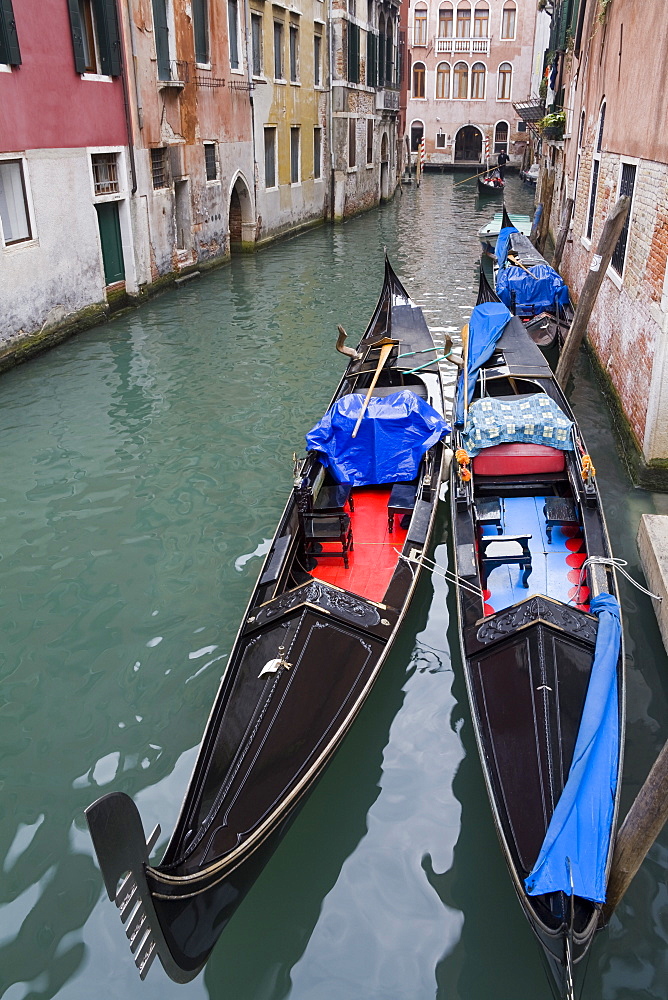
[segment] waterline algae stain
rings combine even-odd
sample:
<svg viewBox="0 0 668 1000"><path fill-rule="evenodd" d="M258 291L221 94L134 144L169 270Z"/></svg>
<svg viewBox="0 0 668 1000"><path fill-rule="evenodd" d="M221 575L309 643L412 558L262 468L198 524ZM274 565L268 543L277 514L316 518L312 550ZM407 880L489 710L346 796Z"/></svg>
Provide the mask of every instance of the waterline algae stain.
<svg viewBox="0 0 668 1000"><path fill-rule="evenodd" d="M429 326L460 329L474 304L478 231L490 211L448 175L426 175L419 189L405 189L392 204L335 228L322 228L202 277L3 376L0 511L3 647L0 713L0 889L0 990L8 1000L178 997L247 1000L487 1000L531 1000L548 995L545 975L511 887L495 837L476 754L457 649L453 599L441 577L425 575L397 645L352 731L196 980L180 988L155 968L145 983L138 981L116 913L106 898L83 817L83 808L112 787L132 795L149 831L159 819L165 832L173 826L237 626L292 481L292 454L321 414L346 362L333 350L339 322L358 340L380 288L384 245L412 297L428 309ZM667 838L663 834L606 933L594 942L583 997L594 999L668 998L667 941L660 908ZM629 668L625 797L628 804L668 733L665 657L649 602L623 585ZM615 452L607 413L584 361L571 402L596 460L615 552L637 569L634 537L640 512L668 513L668 498L630 489ZM529 215L531 193L509 177L509 210ZM434 558L446 565L448 524L444 511L437 524Z"/></svg>

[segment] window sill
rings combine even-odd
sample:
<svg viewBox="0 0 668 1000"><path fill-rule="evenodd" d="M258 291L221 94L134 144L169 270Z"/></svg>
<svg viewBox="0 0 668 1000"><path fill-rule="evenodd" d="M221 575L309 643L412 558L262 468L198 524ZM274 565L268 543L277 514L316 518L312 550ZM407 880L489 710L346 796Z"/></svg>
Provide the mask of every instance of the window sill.
<svg viewBox="0 0 668 1000"><path fill-rule="evenodd" d="M184 81L176 80L157 80L158 90L169 89L180 90L184 89L185 85Z"/></svg>
<svg viewBox="0 0 668 1000"><path fill-rule="evenodd" d="M606 277L610 279L617 289L621 291L623 283L623 275L621 276L615 271L610 264L606 272Z"/></svg>
<svg viewBox="0 0 668 1000"><path fill-rule="evenodd" d="M297 80L290 80L290 85L294 87L300 87L302 86L301 81Z"/></svg>
<svg viewBox="0 0 668 1000"><path fill-rule="evenodd" d="M586 251L592 250L591 249L592 244L591 239L585 236L581 236L580 240L582 245Z"/></svg>
<svg viewBox="0 0 668 1000"><path fill-rule="evenodd" d="M349 166L345 169L348 174L357 173L359 167L355 166Z"/></svg>
<svg viewBox="0 0 668 1000"><path fill-rule="evenodd" d="M3 252L6 254L19 252L23 250L31 249L39 246L39 238L31 238L21 241L2 245Z"/></svg>
<svg viewBox="0 0 668 1000"><path fill-rule="evenodd" d="M125 198L125 194L122 191L98 195L94 195L94 203L98 204L121 201Z"/></svg>
<svg viewBox="0 0 668 1000"><path fill-rule="evenodd" d="M206 187L221 187L221 181L218 177L213 179L207 179L205 183L206 183Z"/></svg>
<svg viewBox="0 0 668 1000"><path fill-rule="evenodd" d="M366 165L366 169L368 170L372 170L374 167L374 163L372 162L368 162Z"/></svg>
<svg viewBox="0 0 668 1000"><path fill-rule="evenodd" d="M243 69L239 67L234 67L230 66L230 73L241 76L245 76L245 73Z"/></svg>
<svg viewBox="0 0 668 1000"><path fill-rule="evenodd" d="M86 81L101 82L113 82L113 77L109 75L96 74L92 73L81 73L81 79Z"/></svg>
<svg viewBox="0 0 668 1000"><path fill-rule="evenodd" d="M211 71L213 65L209 62L204 63L196 62L196 69L206 71Z"/></svg>
<svg viewBox="0 0 668 1000"><path fill-rule="evenodd" d="M11 73L12 71L12 66L9 64L0 64L0 72L4 72Z"/></svg>
<svg viewBox="0 0 668 1000"><path fill-rule="evenodd" d="M287 82L285 79L281 78L274 78L274 84L283 86L287 86Z"/></svg>

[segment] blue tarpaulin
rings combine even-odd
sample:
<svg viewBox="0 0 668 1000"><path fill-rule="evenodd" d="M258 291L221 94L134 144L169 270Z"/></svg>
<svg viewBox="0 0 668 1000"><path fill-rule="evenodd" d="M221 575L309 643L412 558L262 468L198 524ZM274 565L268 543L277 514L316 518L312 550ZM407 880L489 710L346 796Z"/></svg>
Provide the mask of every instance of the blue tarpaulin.
<svg viewBox="0 0 668 1000"><path fill-rule="evenodd" d="M520 232L515 226L502 228L499 232L495 248L495 253L500 269L505 264L512 234Z"/></svg>
<svg viewBox="0 0 668 1000"><path fill-rule="evenodd" d="M603 593L592 599L590 609L600 617L592 670L569 776L553 814L537 862L525 882L528 894L533 896L561 890L600 903L604 903L606 893L605 876L613 818L619 754L617 667L621 641L620 609L617 600L611 594Z"/></svg>
<svg viewBox="0 0 668 1000"><path fill-rule="evenodd" d="M475 306L469 321L468 348L467 352L468 364L468 403L472 399L479 369L492 356L495 346L512 315L504 303L488 302ZM459 374L455 423L458 427L464 425L464 405L463 374Z"/></svg>
<svg viewBox="0 0 668 1000"><path fill-rule="evenodd" d="M363 407L365 395L356 393L340 397L318 423L306 436L306 448L319 452L322 461L337 482L360 486L413 480L417 475L420 462L425 452L451 429L436 410L410 390L404 389L385 397L371 397L356 437L352 439L352 432Z"/></svg>
<svg viewBox="0 0 668 1000"><path fill-rule="evenodd" d="M500 299L519 316L536 314L542 311L555 311L555 303L563 310L569 303L569 289L558 273L546 263L539 263L531 266L528 270L509 264L499 269L496 279L496 291Z"/></svg>

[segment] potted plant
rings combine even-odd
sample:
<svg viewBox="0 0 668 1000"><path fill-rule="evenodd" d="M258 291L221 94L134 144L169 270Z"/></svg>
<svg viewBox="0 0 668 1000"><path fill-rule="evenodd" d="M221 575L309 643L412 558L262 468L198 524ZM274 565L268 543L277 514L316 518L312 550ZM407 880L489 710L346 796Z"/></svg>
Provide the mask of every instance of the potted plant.
<svg viewBox="0 0 668 1000"><path fill-rule="evenodd" d="M566 120L565 112L563 110L551 113L545 116L537 123L541 136L545 139L560 141L564 135Z"/></svg>

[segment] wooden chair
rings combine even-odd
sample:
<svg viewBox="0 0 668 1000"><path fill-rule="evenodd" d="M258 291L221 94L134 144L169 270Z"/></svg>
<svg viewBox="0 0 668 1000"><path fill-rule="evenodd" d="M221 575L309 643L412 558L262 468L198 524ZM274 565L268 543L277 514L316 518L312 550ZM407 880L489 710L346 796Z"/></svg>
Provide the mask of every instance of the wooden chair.
<svg viewBox="0 0 668 1000"><path fill-rule="evenodd" d="M345 569L349 569L348 553L354 550L353 537L350 515L342 512L338 513L300 512L299 517L304 534L306 554L319 558L328 557L343 557ZM322 548L322 543L331 543L338 542L341 546L340 550L326 550Z"/></svg>
<svg viewBox="0 0 668 1000"><path fill-rule="evenodd" d="M528 578L532 571L532 559L529 544L532 534L525 535L497 535L481 536L479 540L479 551L481 571L481 583L485 590L490 571L500 566L518 564L522 570L521 583L523 587L528 588Z"/></svg>

